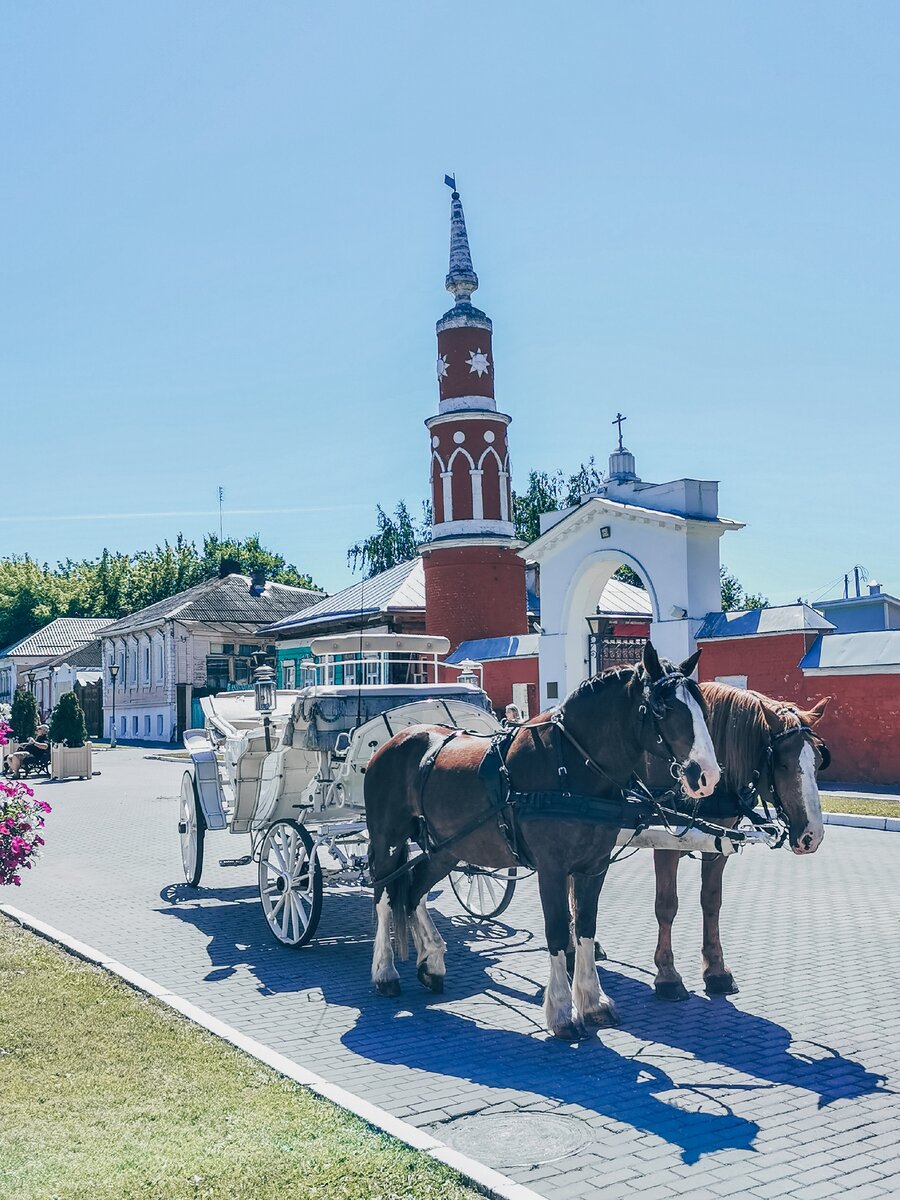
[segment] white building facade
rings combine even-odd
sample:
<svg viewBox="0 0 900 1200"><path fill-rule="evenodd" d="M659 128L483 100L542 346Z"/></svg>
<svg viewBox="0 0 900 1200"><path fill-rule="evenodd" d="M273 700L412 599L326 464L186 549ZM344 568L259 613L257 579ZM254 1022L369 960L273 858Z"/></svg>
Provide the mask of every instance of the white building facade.
<svg viewBox="0 0 900 1200"><path fill-rule="evenodd" d="M685 478L661 484L647 484L636 475L634 457L621 445L610 457L608 478L599 490L583 497L577 507L541 516L541 536L520 553L541 566L540 704L548 706L564 696L588 675L588 618L596 616L601 596L616 569L625 564L639 575L649 595L651 614L650 638L659 652L676 663L687 658L695 647L695 636L707 614L721 609L719 542L724 533L741 528L742 524L718 516L718 483Z"/></svg>

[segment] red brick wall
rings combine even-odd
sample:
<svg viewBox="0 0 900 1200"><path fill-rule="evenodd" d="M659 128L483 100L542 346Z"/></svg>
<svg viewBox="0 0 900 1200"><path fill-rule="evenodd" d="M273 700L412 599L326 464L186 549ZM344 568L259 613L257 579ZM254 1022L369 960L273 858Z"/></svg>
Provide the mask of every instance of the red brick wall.
<svg viewBox="0 0 900 1200"><path fill-rule="evenodd" d="M538 714L538 657L490 661L484 663L484 688L496 710L502 711L513 699L512 687L514 683L523 683L528 685L528 700L530 717Z"/></svg>
<svg viewBox="0 0 900 1200"><path fill-rule="evenodd" d="M426 549L423 559L425 580L427 633L447 635L453 651L462 641L480 638L520 635L528 632L527 625L524 560L509 548L485 545Z"/></svg>
<svg viewBox="0 0 900 1200"><path fill-rule="evenodd" d="M797 665L814 639L813 634L796 634L703 641L699 670L700 680L711 680L723 675L746 675L750 689L807 707L826 696L832 697L829 707L818 728L832 752L832 765L823 779L896 786L900 783L900 675L842 675L805 677Z"/></svg>

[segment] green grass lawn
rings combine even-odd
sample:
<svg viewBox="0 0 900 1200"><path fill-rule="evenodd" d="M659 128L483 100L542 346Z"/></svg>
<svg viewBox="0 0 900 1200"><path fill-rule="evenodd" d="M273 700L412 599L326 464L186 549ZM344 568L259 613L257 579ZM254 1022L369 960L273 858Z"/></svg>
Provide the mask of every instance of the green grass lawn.
<svg viewBox="0 0 900 1200"><path fill-rule="evenodd" d="M820 792L821 806L824 811L838 813L848 813L886 817L900 817L900 804L896 801L888 798L882 799L870 799L847 796L836 793Z"/></svg>
<svg viewBox="0 0 900 1200"><path fill-rule="evenodd" d="M299 1200L473 1199L478 1195L449 1170L343 1112L94 967L68 955L5 918L0 918L0 1195L7 1200Z"/></svg>

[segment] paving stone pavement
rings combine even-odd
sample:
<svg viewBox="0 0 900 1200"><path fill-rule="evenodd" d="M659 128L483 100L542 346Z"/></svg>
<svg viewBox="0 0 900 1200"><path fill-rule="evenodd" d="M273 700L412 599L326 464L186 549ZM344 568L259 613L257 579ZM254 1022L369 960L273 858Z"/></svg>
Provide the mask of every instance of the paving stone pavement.
<svg viewBox="0 0 900 1200"><path fill-rule="evenodd" d="M368 981L373 926L370 894L354 888L327 888L318 938L301 952L284 949L270 937L256 897L254 868L220 868L218 858L244 854L246 839L209 834L203 887L189 890L181 881L176 800L184 765L147 759L143 750L123 749L94 758L101 775L88 782L37 783L38 794L52 804L45 857L19 888L1 898L125 963L305 1066L555 1200L597 1196L662 1200L682 1196L791 1198L900 1196L900 1025L896 962L900 835L829 826L822 849L809 859L755 847L726 868L723 931L726 956L742 991L734 998L706 998L700 984L699 863L682 862L681 911L674 930L677 962L693 995L682 1005L659 1002L651 989L654 935L652 858L644 851L615 866L601 900L600 936L611 958L602 966L603 986L618 1003L622 1025L574 1046L548 1039L542 1029L541 994L548 967L534 880L523 882L500 922L481 925L465 915L444 886L431 907L448 945L446 992L436 998L418 986L412 961L400 965L405 991L397 1001L375 997Z"/></svg>

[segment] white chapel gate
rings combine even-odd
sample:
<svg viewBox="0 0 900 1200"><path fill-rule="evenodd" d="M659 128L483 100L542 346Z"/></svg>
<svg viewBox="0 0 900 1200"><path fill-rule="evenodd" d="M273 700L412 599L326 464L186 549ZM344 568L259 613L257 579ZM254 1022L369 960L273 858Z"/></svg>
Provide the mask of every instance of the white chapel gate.
<svg viewBox="0 0 900 1200"><path fill-rule="evenodd" d="M740 523L718 517L718 483L684 479L656 485L643 482L634 473L634 457L621 445L610 457L609 478L597 492L584 496L577 507L541 516L541 537L519 553L540 565L541 618L540 659L540 702L542 707L563 696L588 675L589 616L595 616L602 591L619 565L628 565L640 576L649 596L651 608L651 639L660 653L675 662L683 661L695 648L694 636L707 613L721 609L719 540L726 531L742 528Z"/></svg>

